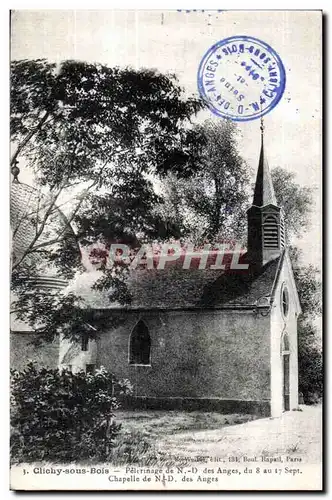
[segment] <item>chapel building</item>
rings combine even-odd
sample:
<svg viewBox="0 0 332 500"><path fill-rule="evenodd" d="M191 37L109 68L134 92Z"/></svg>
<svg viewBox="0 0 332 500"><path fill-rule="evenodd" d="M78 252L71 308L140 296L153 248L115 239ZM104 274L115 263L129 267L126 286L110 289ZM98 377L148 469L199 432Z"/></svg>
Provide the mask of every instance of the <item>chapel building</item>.
<svg viewBox="0 0 332 500"><path fill-rule="evenodd" d="M133 408L173 409L200 409L225 412L250 412L275 417L298 406L298 358L297 319L301 309L285 237L286 232L283 209L277 203L265 151L262 131L260 156L252 205L247 212L248 230L247 254L242 257L249 265L248 270L223 272L219 270L184 269L176 265L160 270L139 269L132 271L128 282L133 301L127 306L109 303L108 295L91 289L91 285L99 276L98 272L87 272L68 287L84 298L87 306L95 310L96 326L102 317L104 325L109 317L110 328L96 333L96 341L83 340L80 344L61 339L50 346L35 348L30 345L31 332L13 326L11 347L12 367L23 367L29 359L35 359L42 365L91 372L102 365L118 378L131 380L135 393L122 403ZM62 281L54 279L54 287Z"/></svg>

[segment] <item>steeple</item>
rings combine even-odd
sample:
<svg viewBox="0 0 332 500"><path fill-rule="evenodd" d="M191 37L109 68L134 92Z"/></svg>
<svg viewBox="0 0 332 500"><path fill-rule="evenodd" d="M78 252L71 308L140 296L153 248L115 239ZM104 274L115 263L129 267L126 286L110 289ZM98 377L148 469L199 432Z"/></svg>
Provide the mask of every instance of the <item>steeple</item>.
<svg viewBox="0 0 332 500"><path fill-rule="evenodd" d="M264 130L263 119L261 119L261 148L253 200L253 204L248 211L248 257L250 262L256 266L263 266L270 260L277 258L281 253L285 245L284 219L283 210L277 204L271 176L264 148Z"/></svg>
<svg viewBox="0 0 332 500"><path fill-rule="evenodd" d="M271 176L264 147L264 127L263 118L261 118L261 148L259 160L259 164L257 174L255 188L253 201L253 205L258 206L264 206L270 204L277 205L276 199Z"/></svg>

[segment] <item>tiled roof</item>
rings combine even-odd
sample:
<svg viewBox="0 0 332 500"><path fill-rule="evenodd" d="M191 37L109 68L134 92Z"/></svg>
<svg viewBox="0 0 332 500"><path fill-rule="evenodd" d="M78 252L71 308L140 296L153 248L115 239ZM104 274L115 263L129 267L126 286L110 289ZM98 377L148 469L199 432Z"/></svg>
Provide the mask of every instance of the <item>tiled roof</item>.
<svg viewBox="0 0 332 500"><path fill-rule="evenodd" d="M84 273L70 286L69 290L73 290L83 298L88 306L98 309L118 309L122 308L133 309L174 309L197 308L219 308L228 307L233 308L260 305L267 305L266 297L271 297L274 283L277 273L279 258L268 263L263 267L257 270L235 270L226 272L207 269L203 270L195 269L183 270L182 267L172 266L164 270L151 270L143 269L132 271L128 283L129 289L132 296L132 303L128 306L123 306L110 302L107 291L99 292L91 289L91 285L101 276L101 272Z"/></svg>

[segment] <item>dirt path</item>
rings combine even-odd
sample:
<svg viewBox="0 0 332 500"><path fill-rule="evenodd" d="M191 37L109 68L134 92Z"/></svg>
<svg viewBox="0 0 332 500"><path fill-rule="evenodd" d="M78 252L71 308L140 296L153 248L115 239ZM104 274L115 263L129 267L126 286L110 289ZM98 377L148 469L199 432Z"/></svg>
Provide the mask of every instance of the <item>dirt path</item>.
<svg viewBox="0 0 332 500"><path fill-rule="evenodd" d="M232 455L240 457L270 456L285 455L292 457L301 457L303 463L317 464L321 462L321 454L322 408L318 406L313 407L303 406L301 411L293 411L284 413L281 417L273 419L269 418L257 420L216 430L206 431L193 431L166 436L159 444L160 449L171 455L186 456L203 456L223 457Z"/></svg>

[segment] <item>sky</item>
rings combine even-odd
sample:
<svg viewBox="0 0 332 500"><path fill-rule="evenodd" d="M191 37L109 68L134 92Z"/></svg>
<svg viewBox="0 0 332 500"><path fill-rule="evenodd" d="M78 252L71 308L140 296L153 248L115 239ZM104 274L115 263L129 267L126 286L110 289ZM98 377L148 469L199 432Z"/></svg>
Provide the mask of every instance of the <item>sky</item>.
<svg viewBox="0 0 332 500"><path fill-rule="evenodd" d="M197 73L200 62L207 50L218 41L234 35L252 36L266 42L279 54L286 71L286 87L282 99L264 118L265 133L264 142L270 168L278 166L295 173L297 183L314 188L314 202L311 227L297 243L302 250L305 262L321 267L322 227L321 219L322 161L321 153L322 105L321 12L314 11L166 11L44 10L22 10L12 12L11 59L27 59L44 58L58 63L67 59L72 59L103 63L109 66L140 68L154 68L161 72L176 74L187 95L198 95L197 82ZM239 123L239 152L252 168L254 181L260 149L260 124L258 119ZM198 122L208 118L219 120L207 109L198 115ZM28 178L28 174L22 171L20 178L23 182Z"/></svg>

